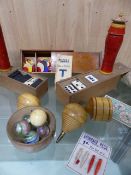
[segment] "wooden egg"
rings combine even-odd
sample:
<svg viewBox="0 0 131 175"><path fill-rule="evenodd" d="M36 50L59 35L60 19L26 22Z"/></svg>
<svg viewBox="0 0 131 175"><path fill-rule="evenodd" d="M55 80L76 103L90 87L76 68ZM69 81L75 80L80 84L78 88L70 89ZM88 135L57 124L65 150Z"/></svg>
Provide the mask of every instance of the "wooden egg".
<svg viewBox="0 0 131 175"><path fill-rule="evenodd" d="M40 106L40 100L35 96L29 93L25 93L21 94L18 98L17 103L17 108L20 109L24 107L33 106Z"/></svg>
<svg viewBox="0 0 131 175"><path fill-rule="evenodd" d="M39 109L35 109L32 113L31 111L30 117L30 121L33 126L37 127L41 126L45 124L47 120L47 115L45 111L44 113L44 111Z"/></svg>
<svg viewBox="0 0 131 175"><path fill-rule="evenodd" d="M21 120L23 121L20 121L16 123L15 122L14 129L15 134L21 137L23 137L28 134L31 128L29 123L25 120Z"/></svg>
<svg viewBox="0 0 131 175"><path fill-rule="evenodd" d="M62 115L62 131L60 135L57 140L58 143L61 138L62 137L63 137L65 133L70 132L78 128L79 128L86 122L87 118L87 113L84 108L80 105L76 103L71 103L67 105L64 108Z"/></svg>
<svg viewBox="0 0 131 175"><path fill-rule="evenodd" d="M30 131L26 136L24 140L25 143L28 144L34 144L38 142L39 141L39 137L38 133L34 131Z"/></svg>

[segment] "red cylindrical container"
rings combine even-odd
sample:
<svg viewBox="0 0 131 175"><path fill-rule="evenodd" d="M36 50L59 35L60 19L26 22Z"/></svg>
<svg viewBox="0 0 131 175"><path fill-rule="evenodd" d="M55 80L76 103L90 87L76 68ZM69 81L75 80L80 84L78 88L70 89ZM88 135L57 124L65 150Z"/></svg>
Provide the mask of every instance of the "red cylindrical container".
<svg viewBox="0 0 131 175"><path fill-rule="evenodd" d="M11 66L10 65L9 58L7 53L7 49L6 48L4 39L1 26L0 27L0 71L4 71L9 70Z"/></svg>
<svg viewBox="0 0 131 175"><path fill-rule="evenodd" d="M114 63L117 56L119 50L123 41L123 39L125 32L125 21L123 20L121 14L118 19L114 20L113 21L109 29L108 34L106 38L105 44L105 48L103 61L101 69L101 72L107 74L112 72Z"/></svg>

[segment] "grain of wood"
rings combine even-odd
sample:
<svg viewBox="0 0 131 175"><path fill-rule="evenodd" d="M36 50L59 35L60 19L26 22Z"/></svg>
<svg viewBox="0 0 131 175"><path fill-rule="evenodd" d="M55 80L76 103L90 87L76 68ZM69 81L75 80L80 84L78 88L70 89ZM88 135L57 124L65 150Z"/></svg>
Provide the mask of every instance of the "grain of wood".
<svg viewBox="0 0 131 175"><path fill-rule="evenodd" d="M105 39L112 18L116 17L120 12L123 12L128 21L126 31L125 37L121 48L117 57L117 61L120 61L126 65L131 67L131 52L130 54L131 46L131 39L130 35L131 27L131 17L130 13L131 5L130 0L106 0L108 1L100 0L47 0L0 0L0 19L7 48L10 59L12 66L20 65L20 49L73 49L76 51L91 51L95 52L100 51L104 51L104 47Z"/></svg>

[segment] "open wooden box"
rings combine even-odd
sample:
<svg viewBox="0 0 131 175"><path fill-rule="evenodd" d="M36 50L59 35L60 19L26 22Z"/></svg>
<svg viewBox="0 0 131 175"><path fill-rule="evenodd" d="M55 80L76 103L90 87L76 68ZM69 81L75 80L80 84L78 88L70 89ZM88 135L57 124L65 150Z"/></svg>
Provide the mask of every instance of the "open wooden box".
<svg viewBox="0 0 131 175"><path fill-rule="evenodd" d="M75 76L74 77L63 80L56 83L56 91L57 97L62 103L67 104L71 102L86 103L89 99L90 97L95 96L100 96L104 95L108 92L117 87L117 84L123 74L127 73L130 69L120 63L116 63L118 64L115 64L114 69L112 73L107 75L103 74L98 70L89 72L84 74L80 74ZM84 88L80 90L74 90L74 92L73 92L69 92L66 87L74 84L72 83L77 80L79 81L83 84ZM90 78L94 77L95 82L89 81L91 80L86 77ZM71 90L73 91L73 88ZM75 86L71 86L73 87Z"/></svg>
<svg viewBox="0 0 131 175"><path fill-rule="evenodd" d="M72 70L73 73L84 73L92 70L96 70L100 68L101 62L101 52L75 52L72 50L21 50L21 61L22 69L27 72L42 73L55 73L56 69L55 70L56 63L57 57L58 59L59 54L66 55L72 55L73 59Z"/></svg>
<svg viewBox="0 0 131 175"><path fill-rule="evenodd" d="M13 70L9 72L5 72L1 73L0 80L0 85L19 94L26 92L36 95L38 97L40 97L44 95L48 90L48 79L46 78L39 77L39 76L35 74L35 75L27 73L23 71L16 69L14 70ZM24 82L20 82L18 79L17 74L15 78L12 77L12 73L13 74L17 71L19 71L23 76L25 75L26 77L26 75L31 79L29 79L25 82L29 82L27 81L33 79L31 78L36 78L39 82L38 81L36 85L36 81L34 81L34 84L30 85Z"/></svg>

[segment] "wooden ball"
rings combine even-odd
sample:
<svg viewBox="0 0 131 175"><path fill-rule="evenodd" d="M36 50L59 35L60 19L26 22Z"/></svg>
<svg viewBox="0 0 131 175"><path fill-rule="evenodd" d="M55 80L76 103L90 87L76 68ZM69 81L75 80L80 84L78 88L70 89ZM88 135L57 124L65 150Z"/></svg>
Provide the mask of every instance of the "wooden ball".
<svg viewBox="0 0 131 175"><path fill-rule="evenodd" d="M37 109L33 111L30 115L30 121L33 126L38 127L44 125L47 120L47 116L46 112L42 111L44 110Z"/></svg>
<svg viewBox="0 0 131 175"><path fill-rule="evenodd" d="M40 106L40 101L36 96L29 93L25 93L21 94L18 98L17 103L17 108L20 109L24 107L33 106Z"/></svg>

